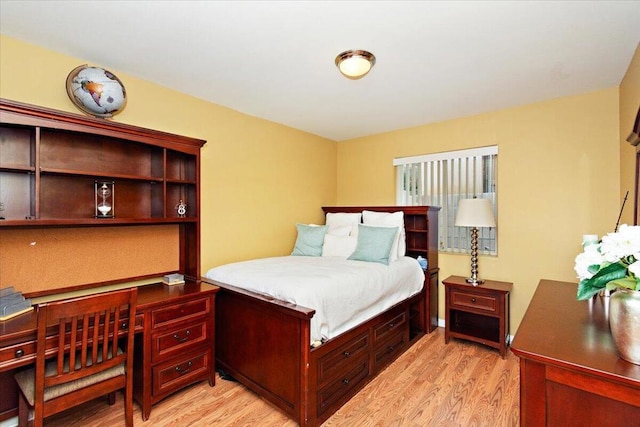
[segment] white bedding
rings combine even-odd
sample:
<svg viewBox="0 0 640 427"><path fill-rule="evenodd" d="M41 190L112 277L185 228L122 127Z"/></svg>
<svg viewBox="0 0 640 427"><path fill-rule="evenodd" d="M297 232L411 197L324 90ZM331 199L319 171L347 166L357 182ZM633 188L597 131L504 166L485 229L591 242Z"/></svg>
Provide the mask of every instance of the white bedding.
<svg viewBox="0 0 640 427"><path fill-rule="evenodd" d="M379 263L349 260L339 257L284 256L259 259L228 264L210 269L205 277L316 310L316 314L311 320L311 342L332 338L382 312L397 303L419 292L424 285L424 273L415 259L410 257L402 257L387 266Z"/></svg>

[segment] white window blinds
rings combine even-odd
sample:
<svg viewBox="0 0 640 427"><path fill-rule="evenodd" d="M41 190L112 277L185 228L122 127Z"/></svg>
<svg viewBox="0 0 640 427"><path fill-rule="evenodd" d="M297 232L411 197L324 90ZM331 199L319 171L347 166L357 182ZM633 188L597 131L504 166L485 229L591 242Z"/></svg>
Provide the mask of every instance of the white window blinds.
<svg viewBox="0 0 640 427"><path fill-rule="evenodd" d="M425 205L442 207L439 213L439 250L447 252L470 252L470 237L468 228L454 226L458 203L460 199L477 197L491 199L497 223L497 170L498 146L477 148L393 159L397 172L396 183L397 205ZM496 255L497 251L497 228L479 228L479 253Z"/></svg>

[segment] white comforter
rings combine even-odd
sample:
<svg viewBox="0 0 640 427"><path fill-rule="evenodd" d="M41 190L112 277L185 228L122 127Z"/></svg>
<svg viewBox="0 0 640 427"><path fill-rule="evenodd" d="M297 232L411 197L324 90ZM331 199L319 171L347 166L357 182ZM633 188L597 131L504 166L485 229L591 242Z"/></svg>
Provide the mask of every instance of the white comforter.
<svg viewBox="0 0 640 427"><path fill-rule="evenodd" d="M414 258L403 257L387 266L379 263L349 260L339 257L286 256L258 259L228 264L210 269L205 277L316 310L316 314L311 320L311 342L332 338L371 318L399 302L419 292L424 285L424 273Z"/></svg>

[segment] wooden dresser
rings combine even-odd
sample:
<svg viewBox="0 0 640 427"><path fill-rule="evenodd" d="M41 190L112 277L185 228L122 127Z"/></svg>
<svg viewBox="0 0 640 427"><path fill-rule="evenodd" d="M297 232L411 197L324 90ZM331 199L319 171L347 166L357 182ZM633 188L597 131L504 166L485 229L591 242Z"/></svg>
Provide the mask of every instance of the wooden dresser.
<svg viewBox="0 0 640 427"><path fill-rule="evenodd" d="M610 333L608 318L608 298L596 297L587 301L576 301L577 284L547 280L541 280L510 348L520 359L520 407L521 426L623 426L640 425L640 366L627 362L619 357Z"/></svg>

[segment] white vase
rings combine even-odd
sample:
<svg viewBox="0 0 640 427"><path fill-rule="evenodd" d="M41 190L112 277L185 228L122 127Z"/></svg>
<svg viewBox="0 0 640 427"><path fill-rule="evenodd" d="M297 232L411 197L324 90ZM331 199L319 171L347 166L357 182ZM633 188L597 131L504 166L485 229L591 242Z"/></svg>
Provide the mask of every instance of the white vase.
<svg viewBox="0 0 640 427"><path fill-rule="evenodd" d="M609 317L610 329L619 354L624 359L632 363L640 365L640 291L636 291L625 289L621 289L616 291L610 296Z"/></svg>

